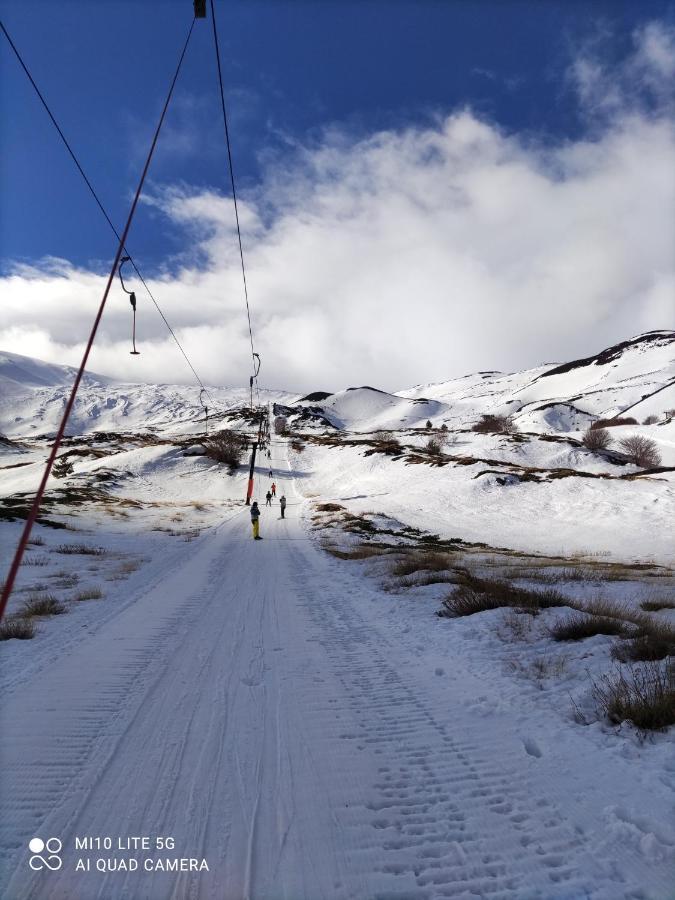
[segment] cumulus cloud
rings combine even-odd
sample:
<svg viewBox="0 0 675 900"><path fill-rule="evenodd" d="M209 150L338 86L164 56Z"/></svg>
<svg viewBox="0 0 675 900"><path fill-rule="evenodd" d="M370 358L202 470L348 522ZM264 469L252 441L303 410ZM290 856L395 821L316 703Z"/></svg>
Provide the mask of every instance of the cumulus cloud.
<svg viewBox="0 0 675 900"><path fill-rule="evenodd" d="M262 185L243 199L240 207L256 344L263 360L261 384L303 390L370 384L394 389L483 369L511 370L585 354L642 331L670 326L675 308L675 131L666 94L675 68L675 39L664 26L652 22L635 35L635 50L618 73L586 54L576 60L569 75L587 109L603 101L603 127L586 137L553 145L505 132L467 109L455 111L430 125L383 132L356 139L333 127L312 145L298 145L286 159L269 160ZM250 351L231 200L215 192L173 186L157 189L148 201L198 242L200 260L152 281L151 287L203 378L215 384L243 384L250 370ZM2 282L0 346L55 362L76 362L104 285L103 277L53 260L50 265L18 270ZM191 381L191 375L147 297L138 289L140 358L128 356L130 315L126 296L114 288L89 368L127 380ZM637 76L649 102L634 90Z"/></svg>

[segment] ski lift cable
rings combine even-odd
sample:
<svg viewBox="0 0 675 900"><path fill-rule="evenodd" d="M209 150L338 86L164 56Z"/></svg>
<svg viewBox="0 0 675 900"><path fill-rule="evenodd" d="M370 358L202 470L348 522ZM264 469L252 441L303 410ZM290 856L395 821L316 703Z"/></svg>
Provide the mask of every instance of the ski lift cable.
<svg viewBox="0 0 675 900"><path fill-rule="evenodd" d="M112 283L118 268L119 263L150 165L190 40L196 20L194 16L183 46L140 178L114 258L107 281L74 382L35 497L28 515L3 588L0 600L0 621L4 615L33 526L36 520L53 466L65 432L66 428L106 304Z"/></svg>
<svg viewBox="0 0 675 900"><path fill-rule="evenodd" d="M15 44L1 19L0 27L22 68L61 139L64 145L106 221L116 238L120 241L120 235L64 133ZM199 385L207 394L213 403L213 399L206 388L155 297L154 296L126 246L122 249L127 255L129 261L146 292L151 300Z"/></svg>
<svg viewBox="0 0 675 900"><path fill-rule="evenodd" d="M255 382L257 399L260 405L260 397L258 388L255 353L249 300L240 224L233 163L230 138L224 92L222 72L214 0L210 0L210 6L216 58L218 80L222 111L233 202L244 291L253 366L253 378ZM259 369L259 356L258 358L258 371Z"/></svg>

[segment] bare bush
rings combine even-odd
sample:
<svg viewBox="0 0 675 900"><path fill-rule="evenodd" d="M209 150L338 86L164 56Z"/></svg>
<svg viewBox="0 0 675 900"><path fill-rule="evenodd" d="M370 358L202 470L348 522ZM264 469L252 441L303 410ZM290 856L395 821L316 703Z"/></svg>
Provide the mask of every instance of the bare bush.
<svg viewBox="0 0 675 900"><path fill-rule="evenodd" d="M552 638L556 641L572 641L581 640L598 635L624 635L627 627L618 619L592 615L574 614L556 624L548 630Z"/></svg>
<svg viewBox="0 0 675 900"><path fill-rule="evenodd" d="M637 434L635 435L630 435L620 441L619 445L622 450L634 464L642 468L652 468L661 465L661 456L656 442L649 438Z"/></svg>
<svg viewBox="0 0 675 900"><path fill-rule="evenodd" d="M328 553L337 558L344 560L361 560L370 558L390 552L389 548L378 546L373 546L365 544L346 550L342 550L338 548L328 546L324 548Z"/></svg>
<svg viewBox="0 0 675 900"><path fill-rule="evenodd" d="M106 554L107 552L105 548L82 544L62 544L54 548L55 552L66 555L84 555L101 556Z"/></svg>
<svg viewBox="0 0 675 900"><path fill-rule="evenodd" d="M592 429L621 426L622 425L637 425L637 420L631 417L627 417L625 418L621 418L599 419L592 423L591 428Z"/></svg>
<svg viewBox="0 0 675 900"><path fill-rule="evenodd" d="M22 562L22 566L33 566L38 567L47 566L51 563L49 557L43 554L33 556L25 556Z"/></svg>
<svg viewBox="0 0 675 900"><path fill-rule="evenodd" d="M317 504L317 510L321 512L337 512L342 511L346 508L340 504L335 503L331 502L326 502Z"/></svg>
<svg viewBox="0 0 675 900"><path fill-rule="evenodd" d="M524 589L509 582L493 579L476 577L465 573L463 584L448 597L443 600L443 607L437 614L442 617L457 617L470 615L491 609L514 607L536 611L547 608L564 606L567 602L562 594L551 589L543 590Z"/></svg>
<svg viewBox="0 0 675 900"><path fill-rule="evenodd" d="M675 665L672 660L662 662L651 662L639 667L631 666L628 673L619 670L613 675L606 675L593 682L593 695L603 715L614 724L619 724L626 720L631 721L639 729L643 731L664 729L675 724Z"/></svg>
<svg viewBox="0 0 675 900"><path fill-rule="evenodd" d="M500 415L485 414L481 416L481 420L473 425L471 430L480 433L497 433L510 434L517 433L518 429L512 417Z"/></svg>
<svg viewBox="0 0 675 900"><path fill-rule="evenodd" d="M646 612L657 612L666 609L675 609L675 601L663 598L665 599L656 599L644 601L640 604L641 608Z"/></svg>
<svg viewBox="0 0 675 900"><path fill-rule="evenodd" d="M647 621L645 616L645 621L640 627L638 633L626 641L618 643L612 648L612 656L622 662L635 661L652 661L664 659L670 656L675 656L675 628L666 623L652 620Z"/></svg>
<svg viewBox="0 0 675 900"><path fill-rule="evenodd" d="M288 421L286 417L281 416L277 416L274 421L274 429L276 434L280 435L284 435L288 434Z"/></svg>
<svg viewBox="0 0 675 900"><path fill-rule="evenodd" d="M290 446L293 451L297 453L301 453L304 451L305 447L304 443L298 439L294 439L290 442Z"/></svg>
<svg viewBox="0 0 675 900"><path fill-rule="evenodd" d="M34 595L26 600L21 607L20 616L27 618L60 615L66 612L66 607L58 599L51 595Z"/></svg>
<svg viewBox="0 0 675 900"><path fill-rule="evenodd" d="M447 571L450 567L451 559L449 555L436 551L413 550L409 552L395 563L392 570L393 574L397 576L408 576L414 573L422 571Z"/></svg>
<svg viewBox="0 0 675 900"><path fill-rule="evenodd" d="M594 428L592 425L583 435L582 442L585 447L590 450L604 450L608 448L613 440L609 432L606 428Z"/></svg>
<svg viewBox="0 0 675 900"><path fill-rule="evenodd" d="M228 430L223 430L204 441L205 453L208 458L227 465L231 475L241 463L249 442L244 436Z"/></svg>
<svg viewBox="0 0 675 900"><path fill-rule="evenodd" d="M80 591L77 595L75 595L73 599L80 602L89 600L100 599L104 596L102 591L98 588L91 588Z"/></svg>
<svg viewBox="0 0 675 900"><path fill-rule="evenodd" d="M432 455L440 455L446 443L446 435L442 434L437 434L431 437L430 437L426 444L426 451Z"/></svg>
<svg viewBox="0 0 675 900"><path fill-rule="evenodd" d="M35 633L35 625L30 619L22 618L11 618L0 622L0 641L12 639L21 639L19 640L31 639Z"/></svg>
<svg viewBox="0 0 675 900"><path fill-rule="evenodd" d="M657 415L651 414L646 417L643 422L644 425L649 425L658 423L659 420Z"/></svg>
<svg viewBox="0 0 675 900"><path fill-rule="evenodd" d="M389 431L382 431L374 433L374 437L377 449L388 454L397 454L401 452L401 445L399 440Z"/></svg>

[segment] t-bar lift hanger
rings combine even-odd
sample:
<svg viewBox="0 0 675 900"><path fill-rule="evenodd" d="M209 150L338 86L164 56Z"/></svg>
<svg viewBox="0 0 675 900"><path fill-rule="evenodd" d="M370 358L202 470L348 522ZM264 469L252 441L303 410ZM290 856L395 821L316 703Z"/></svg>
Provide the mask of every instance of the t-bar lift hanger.
<svg viewBox="0 0 675 900"><path fill-rule="evenodd" d="M136 328L136 297L135 292L127 290L124 283L122 275L122 267L124 263L130 260L130 256L123 256L120 261L118 269L118 273L122 288L129 296L130 302L133 312L132 344L133 348L129 355L140 355L140 351L137 351L135 342Z"/></svg>

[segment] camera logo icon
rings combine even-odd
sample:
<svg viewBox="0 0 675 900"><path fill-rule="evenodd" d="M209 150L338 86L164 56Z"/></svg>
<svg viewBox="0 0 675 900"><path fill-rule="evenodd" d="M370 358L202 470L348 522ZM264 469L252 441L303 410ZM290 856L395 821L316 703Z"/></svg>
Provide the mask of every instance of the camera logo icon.
<svg viewBox="0 0 675 900"><path fill-rule="evenodd" d="M32 855L29 860L30 867L35 871L40 871L46 868L52 871L58 871L62 866L63 862L60 856L62 848L62 842L57 838L50 838L45 842L40 838L36 837L31 839L28 846Z"/></svg>

